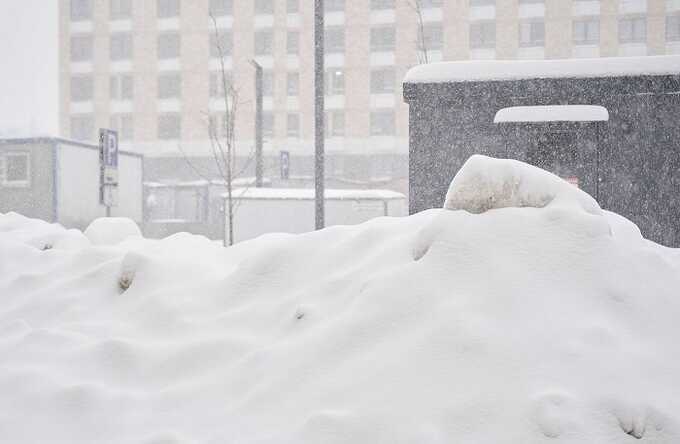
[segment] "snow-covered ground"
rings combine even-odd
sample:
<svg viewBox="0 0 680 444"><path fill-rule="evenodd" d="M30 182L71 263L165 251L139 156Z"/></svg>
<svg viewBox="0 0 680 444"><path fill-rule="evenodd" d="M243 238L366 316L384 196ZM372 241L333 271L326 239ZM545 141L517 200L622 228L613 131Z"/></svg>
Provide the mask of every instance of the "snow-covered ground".
<svg viewBox="0 0 680 444"><path fill-rule="evenodd" d="M270 235L224 249L201 237L183 234L160 240L144 240L125 220L99 221L84 234L13 214L0 215L0 441L10 443L329 443L573 443L680 442L680 252L643 240L633 223L600 209L593 199L554 176L521 163L473 157L454 180L444 208L404 218L382 218L357 226L332 228L303 235Z"/></svg>

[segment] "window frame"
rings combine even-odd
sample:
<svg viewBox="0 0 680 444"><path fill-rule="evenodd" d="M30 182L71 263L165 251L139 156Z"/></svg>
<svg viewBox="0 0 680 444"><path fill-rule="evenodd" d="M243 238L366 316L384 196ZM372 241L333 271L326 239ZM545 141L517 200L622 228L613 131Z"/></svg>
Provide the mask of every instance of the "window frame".
<svg viewBox="0 0 680 444"><path fill-rule="evenodd" d="M156 5L157 9L156 13L158 19L166 19L178 17L181 15L181 0L157 0ZM174 2L176 4L176 8L172 8L172 11L168 8L168 11L164 10L167 9L160 6L165 5L170 5L169 1L170 2Z"/></svg>
<svg viewBox="0 0 680 444"><path fill-rule="evenodd" d="M386 108L384 109L374 109L370 111L370 120L369 124L371 137L392 137L396 135L396 113L394 109L390 108ZM391 127L386 131L381 130L377 132L378 121L377 117L382 117L388 115L391 117Z"/></svg>
<svg viewBox="0 0 680 444"><path fill-rule="evenodd" d="M32 182L31 153L32 152L23 150L24 151L7 151L2 154L2 169L3 167L2 186L10 188L30 188ZM21 157L25 158L26 166L25 178L21 180L9 180L9 157Z"/></svg>
<svg viewBox="0 0 680 444"><path fill-rule="evenodd" d="M157 116L157 136L158 140L168 141L177 140L181 140L182 130L182 114L178 112L168 112L166 113L159 113ZM176 131L169 135L164 134L161 130L162 130L162 123L169 123L167 122L162 122L162 119L168 119L170 118L177 119L177 122L172 122L177 124L172 128L176 128Z"/></svg>
<svg viewBox="0 0 680 444"><path fill-rule="evenodd" d="M133 14L134 8L132 0L109 0L109 16L110 20L127 20L131 19ZM127 5L127 7L123 7L123 5ZM117 5L117 7L114 6Z"/></svg>
<svg viewBox="0 0 680 444"><path fill-rule="evenodd" d="M69 5L69 17L71 22L76 22L91 21L93 17L93 0L70 0ZM86 12L80 11L76 13L74 6L76 4L81 6L86 4L85 11Z"/></svg>

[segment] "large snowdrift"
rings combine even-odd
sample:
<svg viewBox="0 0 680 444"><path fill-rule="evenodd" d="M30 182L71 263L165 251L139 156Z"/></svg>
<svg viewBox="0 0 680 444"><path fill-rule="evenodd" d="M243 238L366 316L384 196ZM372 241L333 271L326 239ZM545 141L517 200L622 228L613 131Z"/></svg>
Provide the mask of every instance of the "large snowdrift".
<svg viewBox="0 0 680 444"><path fill-rule="evenodd" d="M94 246L81 234L12 214L0 215L0 442L13 443L499 443L556 442L571 443L680 442L680 254L642 239L634 224L601 210L592 199L548 174L519 163L474 157L453 183L446 206L454 210L432 210L406 218L383 218L353 227L337 227L302 235L270 235L226 249L198 236L177 235L158 241L107 234Z"/></svg>

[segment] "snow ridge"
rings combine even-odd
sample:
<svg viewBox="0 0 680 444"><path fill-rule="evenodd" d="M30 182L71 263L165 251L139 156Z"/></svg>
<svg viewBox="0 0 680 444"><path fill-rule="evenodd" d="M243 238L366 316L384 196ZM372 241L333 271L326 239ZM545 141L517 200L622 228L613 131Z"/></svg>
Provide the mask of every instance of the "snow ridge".
<svg viewBox="0 0 680 444"><path fill-rule="evenodd" d="M534 443L573 443L680 442L680 297L680 253L642 239L633 223L601 210L587 195L548 174L511 161L473 158L453 183L446 207L403 218L380 218L361 225L331 228L302 235L272 234L225 249L204 238L181 233L159 241L121 235L113 223L107 231L111 244L95 245L81 234L14 214L0 215L0 433L3 442L190 444L359 443L440 444L453 442Z"/></svg>

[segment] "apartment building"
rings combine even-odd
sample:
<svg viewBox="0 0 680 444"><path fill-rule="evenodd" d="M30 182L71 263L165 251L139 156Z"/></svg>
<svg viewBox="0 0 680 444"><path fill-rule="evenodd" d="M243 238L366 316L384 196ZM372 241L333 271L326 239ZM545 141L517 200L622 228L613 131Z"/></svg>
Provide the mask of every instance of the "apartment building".
<svg viewBox="0 0 680 444"><path fill-rule="evenodd" d="M225 106L221 94L219 46L225 50L224 65L238 92L236 130L240 153L248 154L254 143L254 69L250 60L256 60L264 69L264 122L265 152L275 163L280 151L289 151L300 167L290 174L309 174L313 149L313 0L60 0L61 134L77 140L92 141L101 126L118 130L125 148L165 160L181 155L209 159L208 120L221 117ZM680 0L419 0L415 9L416 0L325 0L327 148L331 176L360 178L365 181L407 177L408 110L401 97L401 78L415 64L442 60L595 57L680 53ZM166 161L164 174L170 174L178 168Z"/></svg>

